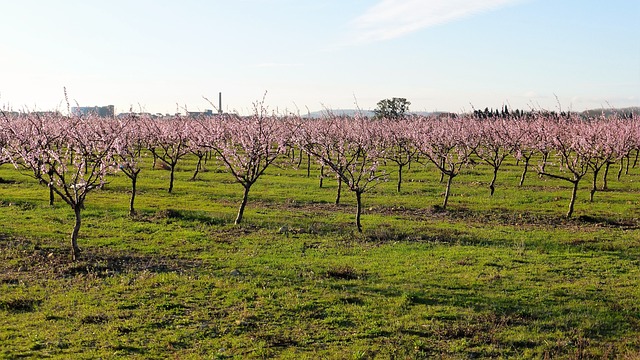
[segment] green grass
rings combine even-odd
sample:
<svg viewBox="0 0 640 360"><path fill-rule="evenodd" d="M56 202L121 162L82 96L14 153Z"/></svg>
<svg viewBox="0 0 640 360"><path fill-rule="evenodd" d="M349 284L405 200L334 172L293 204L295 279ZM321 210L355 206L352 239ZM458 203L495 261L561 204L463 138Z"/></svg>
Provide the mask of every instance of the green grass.
<svg viewBox="0 0 640 360"><path fill-rule="evenodd" d="M595 202L588 203L589 178L581 183L574 219L564 219L570 195L569 184L530 173L522 189L518 184L521 167L510 161L499 172L495 196L489 197L490 168L481 164L465 169L454 181L448 211L438 210L444 188L434 167L415 164L405 173L402 193L395 192L395 167L389 166L390 179L364 194L363 234L355 232L355 198L344 188L342 204L334 205L337 183L328 177L320 190L316 165L308 178L305 169L274 167L252 187L243 225L232 225L243 190L221 166L211 161L195 182L189 180L195 159L180 162L173 194L167 193L168 172L147 167L140 174L137 217L128 217L129 181L123 174L112 176L107 187L88 196L80 233L81 261L71 263L69 240L74 214L60 200L51 209L46 188L7 165L0 167L0 250L0 358L100 358L179 359L309 358L349 359L480 358L640 358L640 297L639 168L617 181L611 173L608 191L597 192ZM284 225L291 229L287 235L278 230Z"/></svg>

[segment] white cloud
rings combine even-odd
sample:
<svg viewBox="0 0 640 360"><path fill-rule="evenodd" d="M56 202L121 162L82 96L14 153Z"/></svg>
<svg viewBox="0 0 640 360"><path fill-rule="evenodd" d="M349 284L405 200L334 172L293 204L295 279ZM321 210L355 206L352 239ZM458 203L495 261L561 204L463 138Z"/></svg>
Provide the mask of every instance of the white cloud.
<svg viewBox="0 0 640 360"><path fill-rule="evenodd" d="M355 30L354 43L365 43L392 39L400 37L425 28L442 24L483 12L523 1L521 0L381 0L363 14L353 20L351 24Z"/></svg>

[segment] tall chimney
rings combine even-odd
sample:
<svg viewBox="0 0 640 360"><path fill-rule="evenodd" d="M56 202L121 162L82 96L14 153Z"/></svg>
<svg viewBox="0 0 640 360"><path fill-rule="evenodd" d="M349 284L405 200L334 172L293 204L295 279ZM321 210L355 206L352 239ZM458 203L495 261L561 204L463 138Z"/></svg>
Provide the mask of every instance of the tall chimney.
<svg viewBox="0 0 640 360"><path fill-rule="evenodd" d="M222 92L219 92L219 103L218 112L219 114L223 114L222 105Z"/></svg>

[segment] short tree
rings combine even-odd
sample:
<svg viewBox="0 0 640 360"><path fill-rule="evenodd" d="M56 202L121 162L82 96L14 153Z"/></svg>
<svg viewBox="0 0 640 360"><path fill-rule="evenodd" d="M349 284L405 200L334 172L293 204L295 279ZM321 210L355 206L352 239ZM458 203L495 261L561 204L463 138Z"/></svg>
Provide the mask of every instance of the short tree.
<svg viewBox="0 0 640 360"><path fill-rule="evenodd" d="M376 133L376 128L362 118L348 119L336 117L329 118L312 121L301 122L300 131L302 133L300 147L315 158L323 165L331 169L336 175L356 196L357 207L356 212L356 226L358 231L362 232L361 218L362 210L362 194L369 190L379 181L386 178L386 173L378 171L379 162L383 157L384 150L379 142L381 135Z"/></svg>
<svg viewBox="0 0 640 360"><path fill-rule="evenodd" d="M131 181L131 195L129 203L129 215L133 217L136 213L134 205L137 191L137 183L138 177L141 171L140 163L142 158L142 152L147 146L147 141L145 127L142 123L146 121L153 121L152 119L140 118L133 116L126 118L127 126L123 128L116 140L114 147L115 151L115 158L119 168Z"/></svg>
<svg viewBox="0 0 640 360"><path fill-rule="evenodd" d="M540 148L551 148L557 155L560 159L561 163L557 171L553 173L545 169L546 162L543 158L538 171L540 175L563 180L569 182L573 185L572 189L572 193L566 217L570 218L573 214L579 183L588 172L593 155L591 145L588 141L588 128L578 119L569 120L563 119L551 124L547 130L550 134L549 138L550 144L539 143Z"/></svg>
<svg viewBox="0 0 640 360"><path fill-rule="evenodd" d="M174 184L175 171L178 161L190 153L189 144L190 137L194 123L186 118L176 116L175 118L160 120L145 121L146 128L148 139L148 147L151 153L169 167L170 171L170 178L168 192L172 192Z"/></svg>
<svg viewBox="0 0 640 360"><path fill-rule="evenodd" d="M448 176L442 208L447 208L453 178L457 176L460 172L461 168L469 162L469 157L474 153L477 146L476 139L472 139L470 132L466 131L466 124L464 119L451 117L439 119L425 118L417 124L416 129L412 134L412 139L420 154L424 156L439 169L442 175Z"/></svg>
<svg viewBox="0 0 640 360"><path fill-rule="evenodd" d="M64 117L60 115L43 116L31 114L22 119L9 122L9 131L12 141L9 145L14 156L12 160L16 167L24 167L32 170L33 177L45 184L72 208L75 215L75 225L71 235L72 259L77 261L80 251L77 240L81 224L81 212L84 208L86 195L103 185L107 174L117 170L113 157L113 145L119 132L103 126L102 119L92 118Z"/></svg>
<svg viewBox="0 0 640 360"><path fill-rule="evenodd" d="M286 149L288 133L283 121L274 116L265 115L266 110L261 108L254 115L247 119L242 119L230 116L225 116L218 118L208 118L199 121L200 127L194 137L197 146L201 146L212 150L217 158L224 163L235 179L244 189L243 198L235 220L236 225L242 221L250 189L265 171Z"/></svg>

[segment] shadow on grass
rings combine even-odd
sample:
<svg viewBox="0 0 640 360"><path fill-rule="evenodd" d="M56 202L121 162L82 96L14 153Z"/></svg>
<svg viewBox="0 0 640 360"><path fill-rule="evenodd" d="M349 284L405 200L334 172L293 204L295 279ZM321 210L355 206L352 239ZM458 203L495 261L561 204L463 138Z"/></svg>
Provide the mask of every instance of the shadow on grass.
<svg viewBox="0 0 640 360"><path fill-rule="evenodd" d="M615 218L599 216L584 215L568 219L564 216L556 214L535 213L526 211L516 211L506 208L496 208L488 210L474 210L463 207L452 207L445 209L438 205L428 209L410 209L402 207L376 207L374 212L386 215L404 216L421 219L460 221L470 223L511 225L515 226L528 225L551 227L574 226L593 226L628 229L637 229L639 226L636 219L620 217Z"/></svg>
<svg viewBox="0 0 640 360"><path fill-rule="evenodd" d="M88 252L83 254L80 261L73 263L68 263L60 269L60 275L67 277L72 277L80 275L88 275L101 278L129 272L139 272L143 271L155 273L183 272L201 265L197 261L164 256L136 255L113 253L106 252Z"/></svg>
<svg viewBox="0 0 640 360"><path fill-rule="evenodd" d="M383 244L397 242L415 242L420 243L456 245L467 246L483 246L481 247L491 246L508 247L513 246L513 241L498 239L486 239L477 237L463 231L452 229L426 228L411 231L411 232L400 230L388 224L382 224L377 227L365 230L364 235L364 240L368 242Z"/></svg>
<svg viewBox="0 0 640 360"><path fill-rule="evenodd" d="M22 238L11 238L0 233L0 252L5 253L6 262L0 264L0 282L9 285L13 285L32 280L53 277L89 276L102 278L124 273L139 272L165 273L174 272L181 273L202 265L201 261L180 258L175 256L164 256L124 253L102 248L89 249L82 252L78 261L71 261L69 251L66 247L57 247L49 245L41 245L31 240Z"/></svg>
<svg viewBox="0 0 640 360"><path fill-rule="evenodd" d="M226 225L227 221L228 220L210 216L202 211L184 210L169 209L165 210L159 211L149 217L149 219L153 221L164 220L170 221L173 220L181 220L193 222L197 222L208 225Z"/></svg>
<svg viewBox="0 0 640 360"><path fill-rule="evenodd" d="M3 310L14 313L33 312L37 306L41 304L42 300L38 299L26 298L17 298L19 299L0 300L0 310Z"/></svg>

